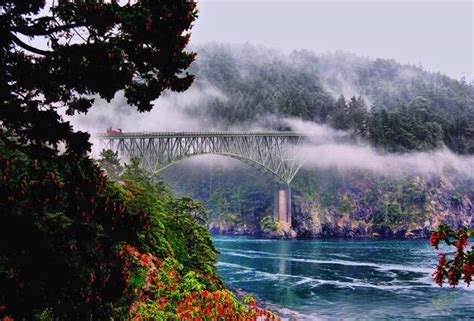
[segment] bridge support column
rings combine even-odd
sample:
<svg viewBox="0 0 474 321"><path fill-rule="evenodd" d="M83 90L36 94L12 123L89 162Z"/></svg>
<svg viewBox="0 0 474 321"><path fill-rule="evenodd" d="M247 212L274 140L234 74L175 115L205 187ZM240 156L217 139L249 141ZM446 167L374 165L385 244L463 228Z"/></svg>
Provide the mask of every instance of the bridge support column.
<svg viewBox="0 0 474 321"><path fill-rule="evenodd" d="M279 222L286 227L291 227L291 189L289 185L279 184L275 186L274 199L274 219Z"/></svg>

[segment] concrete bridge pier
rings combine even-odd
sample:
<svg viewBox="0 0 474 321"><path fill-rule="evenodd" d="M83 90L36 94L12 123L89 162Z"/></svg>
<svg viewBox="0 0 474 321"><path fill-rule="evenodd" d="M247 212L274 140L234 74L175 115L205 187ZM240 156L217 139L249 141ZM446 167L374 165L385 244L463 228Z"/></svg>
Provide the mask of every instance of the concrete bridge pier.
<svg viewBox="0 0 474 321"><path fill-rule="evenodd" d="M291 218L292 220L291 211L291 189L289 185L285 184L278 184L275 186L274 197L274 217L275 221L279 221L282 227L291 227Z"/></svg>

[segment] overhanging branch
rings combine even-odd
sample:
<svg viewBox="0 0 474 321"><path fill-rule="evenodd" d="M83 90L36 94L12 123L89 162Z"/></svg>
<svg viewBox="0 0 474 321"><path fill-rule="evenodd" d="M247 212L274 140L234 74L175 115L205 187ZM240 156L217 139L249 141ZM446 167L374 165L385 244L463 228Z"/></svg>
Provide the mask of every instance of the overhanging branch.
<svg viewBox="0 0 474 321"><path fill-rule="evenodd" d="M20 33L26 36L45 36L52 35L57 32L70 30L71 28L83 27L87 25L83 23L74 23L72 24L63 25L44 30L39 30L35 31L34 28L25 28L16 26L11 29L14 32Z"/></svg>
<svg viewBox="0 0 474 321"><path fill-rule="evenodd" d="M22 48L26 50L36 54L45 56L50 54L52 52L50 51L42 50L34 47L27 44L22 41L12 33L10 33L11 39L12 37L13 42Z"/></svg>

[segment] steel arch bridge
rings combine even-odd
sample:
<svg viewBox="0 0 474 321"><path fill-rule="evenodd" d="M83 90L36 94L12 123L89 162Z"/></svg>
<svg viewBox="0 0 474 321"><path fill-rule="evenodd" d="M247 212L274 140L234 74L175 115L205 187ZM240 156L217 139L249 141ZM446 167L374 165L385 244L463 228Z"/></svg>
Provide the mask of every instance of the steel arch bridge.
<svg viewBox="0 0 474 321"><path fill-rule="evenodd" d="M278 183L275 191L274 214L276 219L291 226L291 194L289 185L305 161L297 157L298 149L309 135L302 133L283 131L271 131L269 132L130 132L93 135L103 142L102 146L117 152L124 159L138 158L144 168L156 173L183 159L196 155L213 154L227 156L240 160L272 176Z"/></svg>
<svg viewBox="0 0 474 321"><path fill-rule="evenodd" d="M303 164L302 160L296 157L297 149L308 135L294 132L275 132L155 132L100 134L94 135L105 143L105 148L118 152L124 159L138 158L144 168L156 173L183 159L196 155L213 154L227 156L238 159L270 174L279 182L290 184L293 179Z"/></svg>

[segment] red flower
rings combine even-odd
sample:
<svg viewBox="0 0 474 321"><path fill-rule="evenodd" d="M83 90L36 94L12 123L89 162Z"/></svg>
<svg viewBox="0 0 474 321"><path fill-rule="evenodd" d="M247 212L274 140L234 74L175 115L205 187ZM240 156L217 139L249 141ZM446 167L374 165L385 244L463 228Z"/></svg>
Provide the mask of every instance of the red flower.
<svg viewBox="0 0 474 321"><path fill-rule="evenodd" d="M150 31L152 27L151 21L147 21L145 24L145 29L146 31Z"/></svg>
<svg viewBox="0 0 474 321"><path fill-rule="evenodd" d="M448 281L449 285L453 286L453 287L457 285L460 277L455 271L451 270L449 271L448 272Z"/></svg>
<svg viewBox="0 0 474 321"><path fill-rule="evenodd" d="M439 253L438 257L439 257L438 261L438 265L441 267L444 267L447 263L446 254L442 253Z"/></svg>
<svg viewBox="0 0 474 321"><path fill-rule="evenodd" d="M474 264L465 264L463 267L463 272L464 276L463 278L465 282L469 287L471 280L472 282L472 275L474 272Z"/></svg>
<svg viewBox="0 0 474 321"><path fill-rule="evenodd" d="M464 249L468 242L467 240L467 236L464 234L462 234L456 242L455 246L459 249Z"/></svg>
<svg viewBox="0 0 474 321"><path fill-rule="evenodd" d="M439 242L441 239L445 239L447 237L445 233L439 232L435 232L431 234L430 238L430 242L431 246L432 246L436 249L438 249Z"/></svg>

